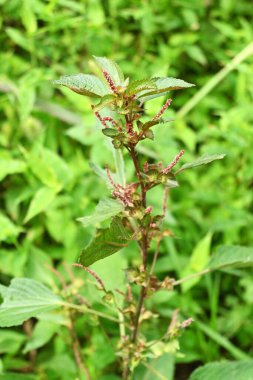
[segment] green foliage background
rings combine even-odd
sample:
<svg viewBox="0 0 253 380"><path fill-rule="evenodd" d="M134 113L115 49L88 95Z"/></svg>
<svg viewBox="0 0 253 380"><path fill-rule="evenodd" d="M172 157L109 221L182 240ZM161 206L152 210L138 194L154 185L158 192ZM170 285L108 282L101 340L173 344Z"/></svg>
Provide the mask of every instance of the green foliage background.
<svg viewBox="0 0 253 380"><path fill-rule="evenodd" d="M106 56L117 61L125 73L134 79L152 76L174 76L196 84L194 88L172 94L173 103L166 115L177 118L169 127L156 127L156 140L142 144L140 153L148 156L150 161L161 160L168 164L182 147L187 151L182 161L187 162L205 153L226 153L226 159L207 167L197 168L182 175L180 187L170 191L167 225L176 234L176 239L165 239L155 273L163 278L167 274L177 278L203 268L212 250L220 244L253 245L252 189L253 183L253 123L252 102L253 94L253 55L239 63L207 95L201 96L198 103L190 110L183 107L223 68L253 40L252 18L253 14L252 2L244 0L174 1L94 0L1 0L0 107L1 119L0 142L0 282L7 285L12 277L29 277L40 281L54 288L60 283L48 267L54 266L67 278L65 262L69 265L75 261L81 249L89 240L94 231L92 227L84 229L76 222L76 218L90 214L101 197L108 195L106 187L90 168L89 161L103 167L108 162L114 170L112 152L96 125L90 110L89 100L64 89L57 91L49 82L62 75L95 70L91 59L91 55ZM181 355L176 358L175 380L187 379L192 370L198 365L223 358L230 359L248 359L252 354L253 283L251 271L237 271L212 274L173 293L161 292L149 300L150 307L162 317L147 332L150 338L163 333L166 329L174 309L178 307L183 318L193 317L196 321L180 340ZM28 328L3 329L0 333L1 371L33 372L35 377L25 375L25 379L72 379L78 375L69 342L68 330L53 322L44 320L37 323L35 331ZM119 380L114 349L117 331L110 323L86 316L78 320L76 329L82 343L84 359L94 379L107 380ZM138 259L132 246L95 266L110 288L122 286L124 277L123 269ZM90 303L99 305L99 299L92 284L87 281L84 293ZM160 98L149 103L146 112L152 116L163 104ZM149 202L158 210L161 197L160 190L155 190ZM142 368L136 378L152 378ZM84 278L84 274L72 269L77 281ZM130 179L132 173L131 164L127 162L127 174ZM165 368L162 361L157 367Z"/></svg>

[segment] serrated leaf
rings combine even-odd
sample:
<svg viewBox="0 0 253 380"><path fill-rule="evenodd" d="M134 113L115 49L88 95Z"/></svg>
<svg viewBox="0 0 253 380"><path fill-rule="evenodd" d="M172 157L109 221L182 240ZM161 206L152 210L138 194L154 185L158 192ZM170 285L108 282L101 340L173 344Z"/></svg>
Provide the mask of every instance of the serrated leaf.
<svg viewBox="0 0 253 380"><path fill-rule="evenodd" d="M80 74L75 74L71 75L61 76L59 80L54 80L53 83L55 85L61 85L67 87L73 91L79 94L88 96L98 98L102 97L111 93L111 91L100 79L93 75L78 73Z"/></svg>
<svg viewBox="0 0 253 380"><path fill-rule="evenodd" d="M116 62L105 57L99 57L93 56L93 57L100 68L108 73L116 86L118 86L123 85L124 81L124 76L120 68Z"/></svg>
<svg viewBox="0 0 253 380"><path fill-rule="evenodd" d="M142 79L140 80L136 80L130 83L130 84L127 89L126 94L131 96L145 90L155 90L157 87L154 79Z"/></svg>
<svg viewBox="0 0 253 380"><path fill-rule="evenodd" d="M189 380L204 380L202 379L209 380L253 380L253 359L248 361L223 362L216 362L210 363L202 367L196 369L191 375Z"/></svg>
<svg viewBox="0 0 253 380"><path fill-rule="evenodd" d="M211 257L210 261L207 267L211 270L215 270L220 269L238 267L236 268L244 267L253 266L253 248L249 247L239 246L220 246L217 250Z"/></svg>
<svg viewBox="0 0 253 380"><path fill-rule="evenodd" d="M20 325L26 320L32 317L36 317L40 313L49 311L61 306L61 299L51 292L52 291L41 283L31 279L25 278L16 278L12 280L10 285L4 293L4 301L0 307L0 327L6 327Z"/></svg>
<svg viewBox="0 0 253 380"><path fill-rule="evenodd" d="M50 203L52 202L56 195L56 191L53 189L46 187L41 187L35 194L35 195L30 204L24 221L25 223L41 212L46 210Z"/></svg>
<svg viewBox="0 0 253 380"><path fill-rule="evenodd" d="M102 132L105 136L110 137L115 137L119 135L119 131L115 129L111 128L106 128L102 129Z"/></svg>
<svg viewBox="0 0 253 380"><path fill-rule="evenodd" d="M96 224L106 220L113 216L114 216L120 213L124 209L122 205L117 201L113 199L106 198L99 201L94 214L90 216L79 218L78 221L80 221L84 227Z"/></svg>
<svg viewBox="0 0 253 380"><path fill-rule="evenodd" d="M187 163L182 166L175 174L177 174L187 169L197 167L203 165L208 164L216 160L220 160L224 158L225 156L225 154L215 154L211 155L205 155L201 157L195 161L191 163Z"/></svg>
<svg viewBox="0 0 253 380"><path fill-rule="evenodd" d="M151 78L155 81L156 89L151 91L144 91L139 95L139 99L143 102L150 100L157 97L162 96L168 92L172 90L177 90L191 87L196 85L184 81L184 80L179 79L171 77L166 77L162 78Z"/></svg>
<svg viewBox="0 0 253 380"><path fill-rule="evenodd" d="M124 226L121 219L119 217L115 217L112 222L109 228L103 229L98 229L94 238L91 242L87 247L83 249L79 257L79 261L83 266L88 266L99 260L100 260L115 253L126 246L130 237L128 232Z"/></svg>

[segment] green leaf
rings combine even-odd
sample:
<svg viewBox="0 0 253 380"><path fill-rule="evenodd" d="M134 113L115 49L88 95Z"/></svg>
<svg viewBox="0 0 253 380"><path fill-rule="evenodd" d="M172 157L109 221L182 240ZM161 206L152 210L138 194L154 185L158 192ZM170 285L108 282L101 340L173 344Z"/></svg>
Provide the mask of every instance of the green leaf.
<svg viewBox="0 0 253 380"><path fill-rule="evenodd" d="M208 324L200 321L195 321L197 325L197 326L205 335L211 339L221 347L225 349L229 354L237 360L247 360L251 359L251 356L247 353L243 351L237 346L236 346L223 334L221 334L214 329L208 326Z"/></svg>
<svg viewBox="0 0 253 380"><path fill-rule="evenodd" d="M177 174L187 169L197 167L203 165L208 164L216 160L220 160L224 158L225 156L225 154L215 154L211 155L205 155L201 157L195 161L191 163L187 163L182 166L175 174Z"/></svg>
<svg viewBox="0 0 253 380"><path fill-rule="evenodd" d="M0 158L0 181L2 180L8 175L19 173L23 173L26 169L27 166L23 161L15 159L7 158L2 157L4 158Z"/></svg>
<svg viewBox="0 0 253 380"><path fill-rule="evenodd" d="M89 163L90 167L94 172L98 176L106 183L107 187L111 189L112 188L112 184L111 184L106 172L106 170L102 169L100 166L93 162L91 162ZM114 181L118 180L117 179L114 173L111 173L111 176Z"/></svg>
<svg viewBox="0 0 253 380"><path fill-rule="evenodd" d="M110 218L111 217L116 215L120 213L124 208L117 200L107 198L105 199L100 200L97 206L93 215L84 217L78 219L82 224L85 227L89 225L93 225L101 222Z"/></svg>
<svg viewBox="0 0 253 380"><path fill-rule="evenodd" d="M19 374L12 372L6 372L8 373L4 373L0 374L0 380L38 380L38 377L33 376L35 375L30 375L26 374L26 375Z"/></svg>
<svg viewBox="0 0 253 380"><path fill-rule="evenodd" d="M20 325L26 320L32 317L35 317L41 313L49 311L60 307L61 303L61 299L50 291L51 290L39 282L26 278L17 278L12 280L10 285L4 294L4 301L0 307L0 327L6 327Z"/></svg>
<svg viewBox="0 0 253 380"><path fill-rule="evenodd" d="M86 132L83 125L74 125L74 126L66 130L66 131L64 134L73 139L84 145L91 145L92 137L93 136L87 136Z"/></svg>
<svg viewBox="0 0 253 380"><path fill-rule="evenodd" d="M7 27L9 28L6 28L6 33L14 43L26 50L29 51L31 51L31 45L28 38L24 37L23 33L19 30L11 27Z"/></svg>
<svg viewBox="0 0 253 380"><path fill-rule="evenodd" d="M111 128L106 128L102 129L102 132L105 136L110 137L115 137L119 135L119 131L115 129Z"/></svg>
<svg viewBox="0 0 253 380"><path fill-rule="evenodd" d="M27 156L28 163L30 168L35 176L45 185L58 191L62 188L69 183L72 178L72 173L71 169L68 165L59 155L52 151L40 145L35 145L32 152Z"/></svg>
<svg viewBox="0 0 253 380"><path fill-rule="evenodd" d="M208 263L210 254L210 250L212 235L212 233L208 233L203 239L201 239L195 247L193 251L191 256L190 261L186 268L183 270L182 275L183 278L193 274L201 271L205 268ZM182 288L184 292L185 292L194 286L200 281L201 277L195 277L182 284Z"/></svg>
<svg viewBox="0 0 253 380"><path fill-rule="evenodd" d="M122 221L119 217L115 217L112 222L109 228L103 229L98 229L94 238L88 246L82 250L81 254L79 257L79 261L83 266L88 266L99 260L100 260L115 253L127 245L130 238L129 234L123 225Z"/></svg>
<svg viewBox="0 0 253 380"><path fill-rule="evenodd" d="M227 268L238 267L236 268L244 267L253 266L253 248L249 247L239 246L220 246L218 249L211 257L208 267L211 270L215 270Z"/></svg>
<svg viewBox="0 0 253 380"><path fill-rule="evenodd" d="M45 321L38 321L34 328L31 336L28 341L23 350L23 353L26 354L26 353L39 348L43 346L49 342L53 336L59 329L59 325L56 324L51 322Z"/></svg>
<svg viewBox="0 0 253 380"><path fill-rule="evenodd" d="M149 129L145 131L145 137L151 140L154 140L154 132L150 129Z"/></svg>
<svg viewBox="0 0 253 380"><path fill-rule="evenodd" d="M33 11L33 4L30 3L29 0L23 0L23 2L20 14L22 22L28 33L28 34L32 34L36 32L37 28L37 20L35 15Z"/></svg>
<svg viewBox="0 0 253 380"><path fill-rule="evenodd" d="M54 80L53 83L55 85L61 85L67 87L73 91L79 94L91 97L100 98L112 92L100 79L93 75L85 74L79 73L81 74L75 74L71 75L61 76L59 80Z"/></svg>
<svg viewBox="0 0 253 380"><path fill-rule="evenodd" d="M155 79L143 79L139 80L136 80L130 83L130 84L127 89L126 94L128 94L130 96L138 93L145 90L156 90L157 86L156 87Z"/></svg>
<svg viewBox="0 0 253 380"><path fill-rule="evenodd" d="M114 103L116 98L114 94L108 94L110 95L103 96L98 104L97 104L93 106L93 110L94 112L98 112L99 111L105 107L106 107Z"/></svg>
<svg viewBox="0 0 253 380"><path fill-rule="evenodd" d="M253 380L253 359L248 361L223 362L216 362L210 363L206 365L195 370L191 375L189 380L204 380L202 379L209 380Z"/></svg>
<svg viewBox="0 0 253 380"><path fill-rule="evenodd" d="M117 64L117 63L105 57L99 57L93 56L96 62L100 68L108 73L116 86L119 86L123 84L124 80L124 76L121 70Z"/></svg>
<svg viewBox="0 0 253 380"><path fill-rule="evenodd" d="M21 231L21 228L17 226L6 216L0 213L0 242L3 241L9 241L10 239L14 239L18 236Z"/></svg>
<svg viewBox="0 0 253 380"><path fill-rule="evenodd" d="M25 335L15 331L7 330L2 330L0 334L0 354L6 353L13 354L17 353L20 349L21 345L23 344L26 339Z"/></svg>
<svg viewBox="0 0 253 380"><path fill-rule="evenodd" d="M124 159L123 155L122 150L118 149L115 149L112 145L112 150L115 164L116 170L116 174L118 178L118 180L117 182L124 187L126 186L126 182L125 167Z"/></svg>
<svg viewBox="0 0 253 380"><path fill-rule="evenodd" d="M147 380L171 380L175 377L173 376L174 372L174 357L172 354L168 353L164 353L159 357L148 361L147 365L143 374L138 374L138 370L137 372L135 376L134 375L134 380L144 379Z"/></svg>
<svg viewBox="0 0 253 380"><path fill-rule="evenodd" d="M96 174L107 183L109 183L109 180L106 173L106 170L102 169L100 166L93 162L90 162L89 164L91 169L93 170L95 174Z"/></svg>
<svg viewBox="0 0 253 380"><path fill-rule="evenodd" d="M6 294L8 287L4 286L5 285L0 284L0 293L1 297L0 298L4 298Z"/></svg>
<svg viewBox="0 0 253 380"><path fill-rule="evenodd" d="M156 89L151 91L144 91L139 95L139 99L143 102L150 100L157 97L162 96L168 92L172 90L176 90L180 89L187 88L194 86L195 85L184 81L183 80L171 77L165 77L163 78L153 78L154 81L156 86Z"/></svg>
<svg viewBox="0 0 253 380"><path fill-rule="evenodd" d="M24 221L25 223L27 222L35 216L43 211L45 211L49 205L54 199L56 195L56 191L53 189L46 187L41 187L35 194L35 195L30 204Z"/></svg>

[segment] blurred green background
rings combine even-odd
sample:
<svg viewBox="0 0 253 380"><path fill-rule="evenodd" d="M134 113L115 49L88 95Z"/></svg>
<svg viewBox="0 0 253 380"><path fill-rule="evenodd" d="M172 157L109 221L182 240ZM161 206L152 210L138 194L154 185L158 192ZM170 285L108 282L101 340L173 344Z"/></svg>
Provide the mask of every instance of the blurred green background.
<svg viewBox="0 0 253 380"><path fill-rule="evenodd" d="M95 71L91 55L104 56L116 60L129 78L139 79L151 76L173 76L197 84L192 89L172 93L173 102L167 115L176 119L170 126L155 128L155 142L144 142L138 154L147 156L149 161L158 160L169 163L181 148L187 151L181 162L190 161L205 153L226 153L226 158L207 167L196 169L181 175L180 188L170 191L166 224L176 235L176 239L166 239L162 245L155 273L162 278L168 275L178 278L203 268L214 248L221 244L231 244L253 246L253 156L252 152L253 140L253 51L252 2L244 0L193 0L151 1L121 0L0 0L1 43L0 62L0 208L0 282L7 285L13 277L28 277L36 279L54 288L58 280L49 268L53 266L65 275L65 268L75 261L83 245L88 242L93 232L92 228L84 230L75 219L91 213L100 198L109 194L106 187L91 169L90 162L103 167L108 162L114 170L112 151L96 126L88 99L63 89L57 91L50 83L61 75ZM253 352L253 291L252 270L215 273L172 293L162 292L149 300L150 308L161 315L145 332L151 337L164 334L174 309L179 308L183 318L193 317L195 322L180 339L181 354L175 359L174 380L185 380L196 366L213 360L249 358ZM0 371L12 371L36 374L30 379L75 379L77 372L72 352L68 342L68 331L51 321L39 321L34 331L34 325L0 331ZM77 320L76 330L82 343L84 359L94 379L107 380L120 380L115 352L117 333L112 325L100 324L89 316ZM97 265L97 269L109 287L120 287L124 279L123 268L136 263L137 253L131 248L121 252ZM154 115L164 103L160 98L149 103L146 109L147 115ZM157 189L149 200L158 212L160 206L161 192ZM99 302L94 292L83 293L93 305ZM155 375L145 374L141 370L135 377L156 380ZM129 161L126 164L128 179L134 174ZM83 274L72 269L72 275L83 278Z"/></svg>

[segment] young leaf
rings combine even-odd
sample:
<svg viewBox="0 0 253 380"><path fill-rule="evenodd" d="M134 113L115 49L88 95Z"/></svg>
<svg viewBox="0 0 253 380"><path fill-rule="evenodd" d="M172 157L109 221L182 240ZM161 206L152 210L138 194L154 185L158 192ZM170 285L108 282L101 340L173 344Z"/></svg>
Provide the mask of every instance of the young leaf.
<svg viewBox="0 0 253 380"><path fill-rule="evenodd" d="M117 64L117 63L107 58L103 57L99 57L93 56L93 57L98 65L102 70L107 72L110 76L112 80L116 86L122 85L124 81L124 76L120 68Z"/></svg>
<svg viewBox="0 0 253 380"><path fill-rule="evenodd" d="M98 229L94 238L88 246L81 251L79 258L79 262L84 266L88 266L99 260L100 260L115 253L127 245L130 238L129 234L123 225L122 221L119 217L115 217L112 222L109 228L103 229Z"/></svg>
<svg viewBox="0 0 253 380"><path fill-rule="evenodd" d="M30 204L25 218L25 223L27 222L35 216L46 209L56 196L56 191L53 189L46 187L41 187L35 194L35 195Z"/></svg>
<svg viewBox="0 0 253 380"><path fill-rule="evenodd" d="M61 306L61 299L51 292L52 291L41 283L31 279L25 278L17 278L12 280L10 285L3 294L4 300L0 307L0 327L6 327L20 325L26 320L32 317L36 317L40 313L49 311Z"/></svg>
<svg viewBox="0 0 253 380"><path fill-rule="evenodd" d="M205 155L201 157L195 161L191 163L187 163L182 166L175 174L177 174L187 169L192 168L203 165L208 164L216 160L220 160L224 158L225 156L225 154L215 154L211 155Z"/></svg>
<svg viewBox="0 0 253 380"><path fill-rule="evenodd" d="M215 362L207 364L206 365L196 369L190 376L189 380L204 380L202 379L209 380L252 380L253 368L253 359L248 361L223 362Z"/></svg>
<svg viewBox="0 0 253 380"><path fill-rule="evenodd" d="M83 225L85 227L89 225L93 225L101 222L108 219L113 216L117 215L118 214L123 210L123 206L117 201L113 199L106 198L101 200L100 201L97 206L93 215L84 217L78 219Z"/></svg>
<svg viewBox="0 0 253 380"><path fill-rule="evenodd" d="M115 95L113 94L108 94L110 95L106 95L101 98L99 103L93 106L93 110L94 112L98 112L99 111L105 107L106 107L114 103L115 99Z"/></svg>
<svg viewBox="0 0 253 380"><path fill-rule="evenodd" d="M102 132L105 136L110 137L114 137L119 135L119 131L115 129L111 128L106 128L102 129Z"/></svg>
<svg viewBox="0 0 253 380"><path fill-rule="evenodd" d="M249 247L239 246L221 246L211 257L208 266L209 270L214 270L223 269L229 267L229 268L236 267L247 267L253 265L253 248Z"/></svg>
<svg viewBox="0 0 253 380"><path fill-rule="evenodd" d="M165 95L167 93L172 90L176 90L191 87L196 85L189 83L188 83L180 79L175 78L171 77L166 77L162 78L153 78L156 88L155 90L148 91L144 91L139 95L139 99L143 102L150 100L157 97Z"/></svg>
<svg viewBox="0 0 253 380"><path fill-rule="evenodd" d="M65 86L73 91L79 94L91 97L98 98L102 97L111 93L111 91L100 79L93 75L85 74L80 73L80 74L69 75L63 76L58 80L54 80L52 84Z"/></svg>

